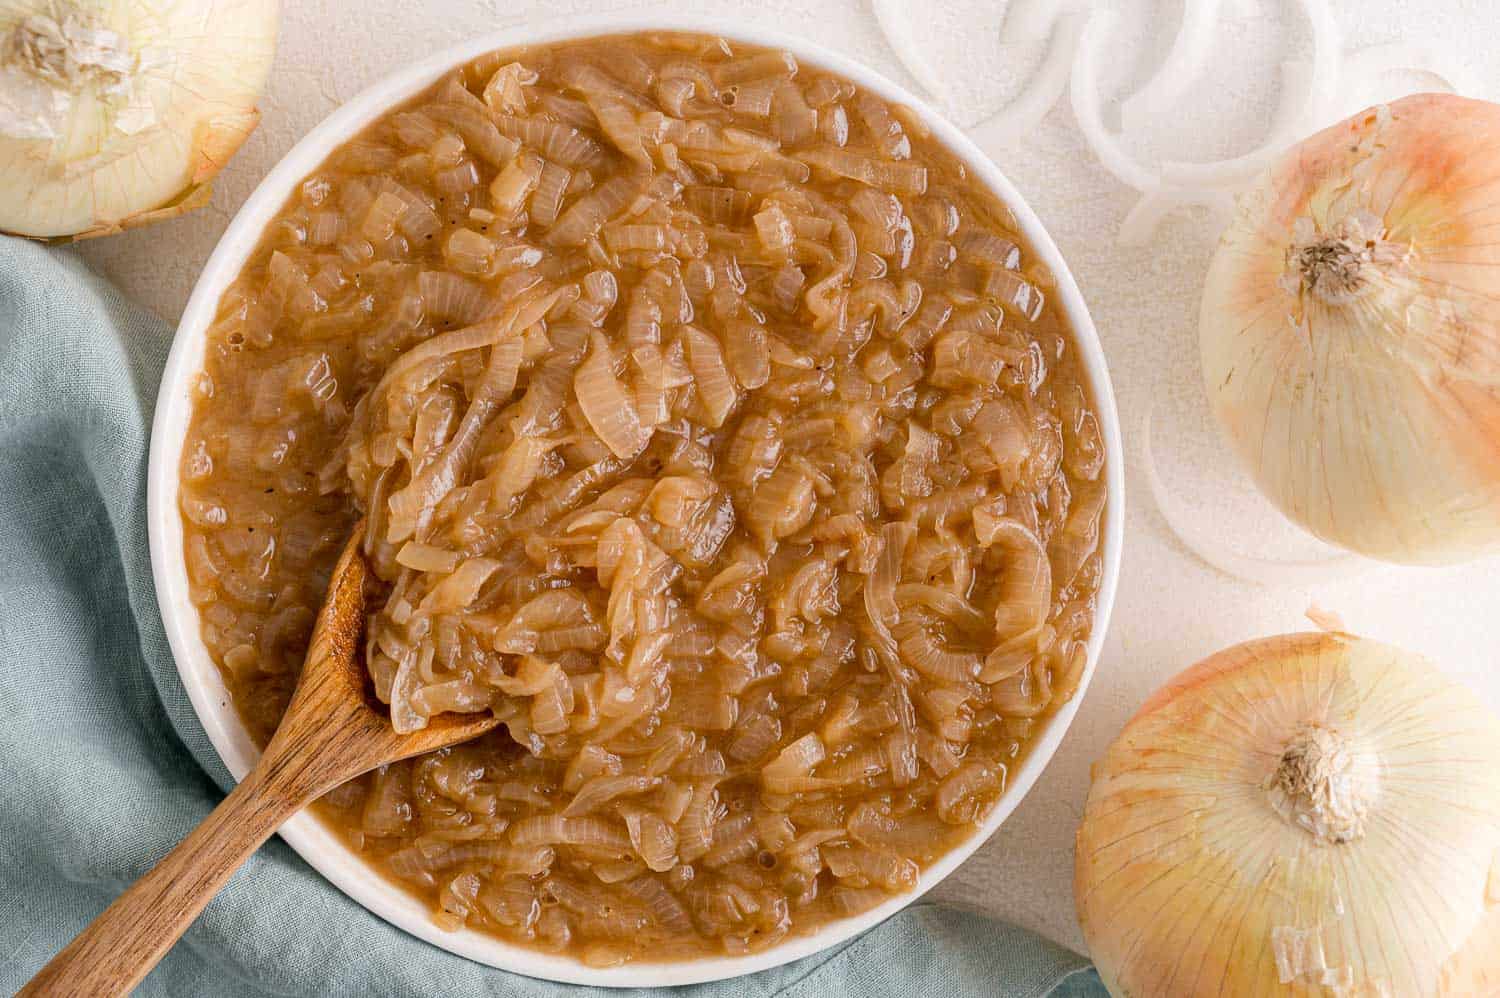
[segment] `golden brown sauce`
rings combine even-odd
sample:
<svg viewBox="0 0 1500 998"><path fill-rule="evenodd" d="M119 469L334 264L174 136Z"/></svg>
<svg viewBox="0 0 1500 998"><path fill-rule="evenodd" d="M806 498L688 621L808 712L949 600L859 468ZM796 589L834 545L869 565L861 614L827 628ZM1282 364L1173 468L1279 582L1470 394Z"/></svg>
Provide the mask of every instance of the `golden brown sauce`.
<svg viewBox="0 0 1500 998"><path fill-rule="evenodd" d="M331 564L358 511L368 511L366 549L386 594L370 626L366 663L398 729L418 728L440 710L495 711L506 723L483 740L384 769L328 795L322 815L369 862L432 904L436 919L601 963L756 950L911 889L921 868L975 833L1046 712L1071 694L1081 673L1099 580L1104 451L1070 336L1007 212L908 112L786 55L695 36L655 35L591 40L483 56L331 154L284 208L220 305L182 467L187 562L206 641L252 734L264 743L284 711Z"/></svg>

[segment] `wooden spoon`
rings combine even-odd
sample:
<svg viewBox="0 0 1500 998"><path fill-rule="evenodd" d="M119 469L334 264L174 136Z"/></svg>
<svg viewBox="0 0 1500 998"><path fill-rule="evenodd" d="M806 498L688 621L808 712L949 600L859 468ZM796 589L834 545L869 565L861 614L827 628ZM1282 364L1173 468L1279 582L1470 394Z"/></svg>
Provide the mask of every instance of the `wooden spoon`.
<svg viewBox="0 0 1500 998"><path fill-rule="evenodd" d="M406 735L394 732L385 708L370 695L360 648L365 621L366 562L360 550L363 528L356 527L336 566L314 630L303 670L289 707L258 763L210 815L156 866L124 892L20 991L17 995L100 996L125 994L145 977L235 871L287 818L332 788L379 766L469 740L490 730L499 722L490 715L443 714L432 718L426 728Z"/></svg>

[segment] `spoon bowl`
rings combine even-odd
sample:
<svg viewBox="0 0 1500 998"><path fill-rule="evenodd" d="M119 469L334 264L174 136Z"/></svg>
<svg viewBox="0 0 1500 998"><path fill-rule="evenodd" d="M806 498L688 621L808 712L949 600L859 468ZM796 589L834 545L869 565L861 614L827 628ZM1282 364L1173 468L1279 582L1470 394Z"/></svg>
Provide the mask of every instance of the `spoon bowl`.
<svg viewBox="0 0 1500 998"><path fill-rule="evenodd" d="M365 529L363 519L355 527L335 567L312 636L303 670L289 707L262 757L285 757L308 767L302 782L314 787L306 803L348 780L377 767L476 738L499 724L492 715L446 713L433 716L424 728L405 734L394 731L386 707L374 695L361 652L367 608L368 566L360 548Z"/></svg>

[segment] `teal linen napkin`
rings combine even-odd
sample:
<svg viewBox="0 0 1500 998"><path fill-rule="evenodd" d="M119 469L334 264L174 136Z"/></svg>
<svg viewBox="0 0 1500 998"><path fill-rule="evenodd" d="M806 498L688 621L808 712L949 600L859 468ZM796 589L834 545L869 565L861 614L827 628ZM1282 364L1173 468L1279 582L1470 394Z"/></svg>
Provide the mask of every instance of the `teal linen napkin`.
<svg viewBox="0 0 1500 998"><path fill-rule="evenodd" d="M0 994L14 992L130 882L146 871L208 813L231 782L195 716L173 665L152 588L144 511L149 420L171 331L158 319L135 307L70 253L0 236ZM165 996L509 994L534 998L605 992L529 980L455 957L383 923L324 881L277 838L249 860L136 993ZM1080 998L1106 994L1086 959L1018 928L960 911L918 904L837 950L748 978L676 992L704 996L968 996Z"/></svg>

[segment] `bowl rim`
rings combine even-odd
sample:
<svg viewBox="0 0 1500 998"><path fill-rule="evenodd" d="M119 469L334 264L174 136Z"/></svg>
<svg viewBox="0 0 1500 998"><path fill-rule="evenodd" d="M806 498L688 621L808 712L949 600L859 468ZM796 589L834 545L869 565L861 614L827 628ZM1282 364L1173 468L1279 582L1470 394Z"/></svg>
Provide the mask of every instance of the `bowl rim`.
<svg viewBox="0 0 1500 998"><path fill-rule="evenodd" d="M623 12L512 26L454 45L384 76L333 111L302 138L273 167L239 209L200 274L180 320L163 372L153 422L149 459L147 508L151 563L162 620L177 669L196 714L220 759L238 781L260 755L234 710L218 669L201 638L199 616L189 598L178 497L180 463L192 410L192 383L206 352L206 333L221 295L293 190L331 151L395 105L415 95L451 69L490 51L643 31L694 32L792 52L801 61L844 76L890 100L911 107L931 130L1010 210L1022 235L1055 278L1057 301L1069 321L1094 401L1106 449L1102 578L1084 672L1074 696L1051 714L986 821L970 838L921 872L917 888L859 915L832 922L756 953L594 968L568 957L514 945L474 930L444 931L433 922L426 906L379 875L307 811L282 824L278 834L332 885L382 919L451 953L511 972L563 983L612 987L662 987L723 980L779 966L826 950L882 922L938 884L988 840L1026 796L1059 747L1088 689L1107 633L1118 584L1124 524L1123 450L1116 402L1101 344L1086 304L1064 259L1027 201L991 159L970 138L925 101L867 66L807 39L745 23L730 25L706 17Z"/></svg>

